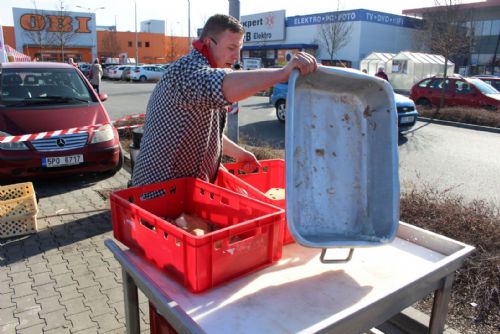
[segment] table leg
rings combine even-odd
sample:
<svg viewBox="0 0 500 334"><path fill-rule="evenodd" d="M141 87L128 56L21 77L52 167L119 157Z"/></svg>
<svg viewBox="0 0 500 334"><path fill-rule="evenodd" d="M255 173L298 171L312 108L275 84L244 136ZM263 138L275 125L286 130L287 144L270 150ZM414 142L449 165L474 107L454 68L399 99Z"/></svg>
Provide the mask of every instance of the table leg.
<svg viewBox="0 0 500 334"><path fill-rule="evenodd" d="M454 272L443 279L443 286L439 289L435 291L434 295L434 299L430 322L429 327L429 334L440 334L444 332L444 328L447 315L448 307L449 300L451 295L451 289L454 278Z"/></svg>
<svg viewBox="0 0 500 334"><path fill-rule="evenodd" d="M137 287L131 276L128 274L126 270L122 269L122 275L124 295L125 311L126 324L127 334L136 334L140 333L139 310L138 298L138 294Z"/></svg>

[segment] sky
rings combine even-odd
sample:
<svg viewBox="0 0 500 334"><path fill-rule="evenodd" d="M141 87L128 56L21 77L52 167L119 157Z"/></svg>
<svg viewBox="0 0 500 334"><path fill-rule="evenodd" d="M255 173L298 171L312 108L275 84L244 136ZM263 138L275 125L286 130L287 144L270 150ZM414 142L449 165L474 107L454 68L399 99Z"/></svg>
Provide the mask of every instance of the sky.
<svg viewBox="0 0 500 334"><path fill-rule="evenodd" d="M201 28L206 20L213 14L229 12L229 0L139 0L137 4L137 28L139 32L141 21L153 19L166 21L166 33L181 36L188 36L188 1L190 4L191 36L196 36L196 28ZM96 25L101 26L111 26L117 24L118 31L134 31L135 12L134 8L135 0L87 0L83 2L79 0L63 0L64 8L70 11L96 12ZM336 0L240 0L240 16L285 9L286 16L303 15L334 11L338 8ZM401 15L403 9L429 7L434 5L437 0L340 0L340 10L365 9ZM35 2L38 9L54 10L60 7L60 0L0 0L0 25L13 26L12 8L35 8ZM462 0L461 3L478 2L482 0ZM78 5L86 9L77 8ZM96 9L104 6L104 9Z"/></svg>

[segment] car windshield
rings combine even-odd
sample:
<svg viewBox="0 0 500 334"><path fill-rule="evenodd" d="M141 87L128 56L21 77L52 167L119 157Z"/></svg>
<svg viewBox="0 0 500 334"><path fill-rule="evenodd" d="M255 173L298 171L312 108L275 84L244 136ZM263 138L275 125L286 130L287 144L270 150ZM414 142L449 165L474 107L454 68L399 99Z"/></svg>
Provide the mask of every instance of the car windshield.
<svg viewBox="0 0 500 334"><path fill-rule="evenodd" d="M37 69L31 68L16 68L12 69L5 69L0 72L0 106L20 106L38 104L59 104L63 103L74 104L79 104L92 102L96 102L95 98L86 84L74 68L41 68Z"/></svg>
<svg viewBox="0 0 500 334"><path fill-rule="evenodd" d="M475 85L477 89L478 89L484 94L500 94L500 92L497 90L492 86L479 79L469 79L469 81Z"/></svg>

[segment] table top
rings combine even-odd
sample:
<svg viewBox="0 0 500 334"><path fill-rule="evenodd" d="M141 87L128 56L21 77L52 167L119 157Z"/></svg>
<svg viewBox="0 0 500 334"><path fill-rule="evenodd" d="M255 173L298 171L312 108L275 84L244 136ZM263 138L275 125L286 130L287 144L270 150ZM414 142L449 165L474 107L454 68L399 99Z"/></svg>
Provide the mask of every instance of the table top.
<svg viewBox="0 0 500 334"><path fill-rule="evenodd" d="M192 294L149 263L128 250L124 252L125 258L151 282L173 301L207 333L254 333L315 332L324 329L335 329L336 324L359 330L376 326L387 319L378 319L377 312L367 312L372 307L380 307L384 301L388 309L395 306L390 304L402 298L408 299L413 290L426 284L433 284L453 271L460 261L473 248L423 230L419 230L412 238L402 238L400 234L392 243L378 247L356 249L350 262L339 264L324 264L319 261L320 250L294 244L284 247L283 258L275 264L257 272L234 280L200 294ZM327 257L343 257L345 249L328 250ZM353 316L363 312L363 320L374 323L361 323ZM425 247L415 242L428 243L430 238L436 247Z"/></svg>

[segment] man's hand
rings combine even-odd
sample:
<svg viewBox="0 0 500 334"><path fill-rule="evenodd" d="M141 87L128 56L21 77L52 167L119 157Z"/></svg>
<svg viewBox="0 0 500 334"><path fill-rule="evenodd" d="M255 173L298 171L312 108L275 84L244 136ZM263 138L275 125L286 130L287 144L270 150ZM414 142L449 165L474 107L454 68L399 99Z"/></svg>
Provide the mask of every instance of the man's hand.
<svg viewBox="0 0 500 334"><path fill-rule="evenodd" d="M243 163L243 169L246 173L255 171L260 165L254 154L246 150L232 141L225 135L223 135L223 148L224 154L233 158L239 163Z"/></svg>
<svg viewBox="0 0 500 334"><path fill-rule="evenodd" d="M293 57L285 67L284 69L287 74L287 79L293 69L297 68L300 72L302 76L316 71L318 66L315 58L311 55L307 53L303 52L299 52L293 56Z"/></svg>

